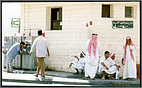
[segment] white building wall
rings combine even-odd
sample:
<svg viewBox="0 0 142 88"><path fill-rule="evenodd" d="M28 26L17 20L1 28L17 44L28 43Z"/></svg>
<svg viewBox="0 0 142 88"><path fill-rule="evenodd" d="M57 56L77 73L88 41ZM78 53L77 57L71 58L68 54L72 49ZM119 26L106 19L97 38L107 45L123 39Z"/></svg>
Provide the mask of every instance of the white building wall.
<svg viewBox="0 0 142 88"><path fill-rule="evenodd" d="M100 56L102 56L104 51L108 50L116 53L116 62L120 64L121 66L121 74L122 76L123 66L121 65L121 61L123 50L123 46L125 43L125 39L128 35L132 37L132 41L133 41L136 47L136 52L137 64L140 64L140 40L140 34L140 24L139 26L140 19L139 21L140 16L139 3L123 2L100 2L88 3L90 2L82 3L77 2L71 3L73 2L67 3L62 2L58 3L51 2L49 3L40 3L28 4L20 5L24 8L22 11L24 10L23 16L24 15L23 21L24 25L23 24L23 29L39 29L39 28L45 31L46 31L46 37L48 41L48 44L51 57L50 56L49 68L54 70L65 71L73 72L75 70L68 68L68 66L73 59L74 54L75 55L79 56L79 54L82 50L85 51L85 46L86 42L90 37L91 32L98 33L98 38L101 44L101 49ZM50 9L57 7L62 7L62 20L63 24L62 26L62 30L50 30L51 11ZM112 22L113 20L124 21L133 21L133 26L135 26L131 29L119 29L121 28L113 29L112 26ZM101 15L102 4L110 4L112 8L111 10L112 12L112 18L102 18ZM127 5L133 6L135 10L134 14L134 18L125 18L125 6L129 6ZM93 25L89 25L89 27L86 27L86 23L90 23L88 22L93 21ZM36 30L32 31L32 35L37 35Z"/></svg>

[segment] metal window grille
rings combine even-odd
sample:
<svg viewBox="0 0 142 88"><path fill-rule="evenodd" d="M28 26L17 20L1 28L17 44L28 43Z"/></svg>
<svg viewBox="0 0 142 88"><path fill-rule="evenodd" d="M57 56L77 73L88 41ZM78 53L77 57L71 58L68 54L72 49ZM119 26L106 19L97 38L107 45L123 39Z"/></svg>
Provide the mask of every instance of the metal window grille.
<svg viewBox="0 0 142 88"><path fill-rule="evenodd" d="M125 17L128 18L132 18L132 7L125 7Z"/></svg>

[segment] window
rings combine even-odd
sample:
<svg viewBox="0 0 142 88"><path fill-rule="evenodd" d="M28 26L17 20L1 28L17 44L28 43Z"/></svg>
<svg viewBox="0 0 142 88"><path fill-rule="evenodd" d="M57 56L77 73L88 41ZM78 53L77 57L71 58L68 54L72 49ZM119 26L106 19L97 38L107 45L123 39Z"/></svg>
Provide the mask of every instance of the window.
<svg viewBox="0 0 142 88"><path fill-rule="evenodd" d="M125 7L125 18L132 18L133 17L132 10L134 8L126 6Z"/></svg>
<svg viewBox="0 0 142 88"><path fill-rule="evenodd" d="M102 5L102 17L110 18L110 5Z"/></svg>
<svg viewBox="0 0 142 88"><path fill-rule="evenodd" d="M62 8L51 8L51 30L62 30Z"/></svg>

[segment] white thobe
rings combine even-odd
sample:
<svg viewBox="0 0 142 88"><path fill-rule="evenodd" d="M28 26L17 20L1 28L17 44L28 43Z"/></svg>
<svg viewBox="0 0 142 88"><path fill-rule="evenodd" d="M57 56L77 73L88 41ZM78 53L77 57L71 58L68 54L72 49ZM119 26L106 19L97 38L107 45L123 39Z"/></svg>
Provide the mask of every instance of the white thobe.
<svg viewBox="0 0 142 88"><path fill-rule="evenodd" d="M80 58L77 66L78 68L79 69L84 70L85 66L86 58Z"/></svg>
<svg viewBox="0 0 142 88"><path fill-rule="evenodd" d="M110 68L110 70L116 72L117 70L117 66L113 65L116 64L114 60L111 59Z"/></svg>
<svg viewBox="0 0 142 88"><path fill-rule="evenodd" d="M136 78L136 61L135 54L135 50L134 46L129 45L131 46L127 45L126 50L126 56L125 63L123 71L123 79L130 78ZM134 56L134 62L130 54L130 49L131 49ZM123 51L123 57L124 55L124 49Z"/></svg>
<svg viewBox="0 0 142 88"><path fill-rule="evenodd" d="M110 69L111 71L116 72L116 76L114 77L117 79L119 79L120 72L117 70L117 66L113 65L116 64L114 60L112 60L111 63L110 67L112 67Z"/></svg>
<svg viewBox="0 0 142 88"><path fill-rule="evenodd" d="M116 66L113 66L110 64L114 63L110 57L109 57L106 59L103 55L100 59L99 68L99 72L101 75L102 71L104 71L108 74L114 74L115 73L117 69ZM107 70L101 63L103 62L109 69Z"/></svg>
<svg viewBox="0 0 142 88"><path fill-rule="evenodd" d="M32 46L30 52L34 52L33 51L36 47L36 56L39 57L46 57L47 55L47 41L44 37L40 36L38 36L34 41Z"/></svg>
<svg viewBox="0 0 142 88"><path fill-rule="evenodd" d="M98 65L99 57L100 49L100 45L99 40L96 48L96 59L93 52L93 46L91 46L91 56L89 56L88 48L90 40L89 39L86 43L86 57L85 70L85 77L89 77L88 76L92 78L94 78L96 75Z"/></svg>
<svg viewBox="0 0 142 88"><path fill-rule="evenodd" d="M72 64L73 62L72 67L79 70L84 70L86 59L87 58L79 58L79 62L78 59L75 58L72 62Z"/></svg>
<svg viewBox="0 0 142 88"><path fill-rule="evenodd" d="M77 61L79 60L75 58L72 62L72 67L76 69L79 67L77 66L79 61Z"/></svg>

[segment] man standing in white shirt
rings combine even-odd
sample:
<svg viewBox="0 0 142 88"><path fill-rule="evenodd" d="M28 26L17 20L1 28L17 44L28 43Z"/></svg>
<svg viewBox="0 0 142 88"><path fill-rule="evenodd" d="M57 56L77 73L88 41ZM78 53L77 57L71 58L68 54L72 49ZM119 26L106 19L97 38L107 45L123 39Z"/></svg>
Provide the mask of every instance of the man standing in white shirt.
<svg viewBox="0 0 142 88"><path fill-rule="evenodd" d="M38 36L34 41L30 51L30 53L31 55L34 50L36 47L36 54L38 61L38 65L36 73L36 77L38 77L40 68L41 70L41 75L44 79L45 76L45 73L43 63L44 59L46 56L46 54L49 58L50 54L49 56L49 51L47 51L48 49L47 45L47 41L42 35L42 30L38 30Z"/></svg>

